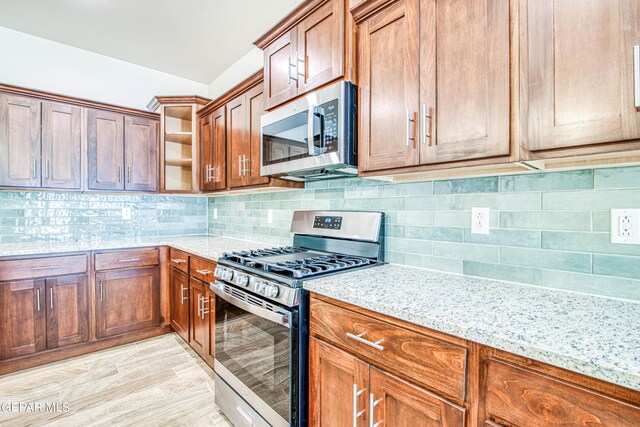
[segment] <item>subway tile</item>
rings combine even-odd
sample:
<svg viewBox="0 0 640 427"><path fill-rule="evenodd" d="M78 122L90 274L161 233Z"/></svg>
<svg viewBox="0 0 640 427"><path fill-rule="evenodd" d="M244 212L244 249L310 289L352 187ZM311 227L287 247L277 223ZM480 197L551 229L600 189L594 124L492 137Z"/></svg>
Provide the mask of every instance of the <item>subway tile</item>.
<svg viewBox="0 0 640 427"><path fill-rule="evenodd" d="M433 195L434 182L426 182L391 184L385 185L381 187L381 197L388 197L411 196L411 197Z"/></svg>
<svg viewBox="0 0 640 427"><path fill-rule="evenodd" d="M499 188L499 177L480 177L478 178L470 178L450 180L435 181L433 185L433 192L435 195L446 194L474 193L489 193L498 192Z"/></svg>
<svg viewBox="0 0 640 427"><path fill-rule="evenodd" d="M406 210L398 212L398 222L407 225L433 225L434 221L434 211L416 211ZM405 205L406 207L406 200Z"/></svg>
<svg viewBox="0 0 640 427"><path fill-rule="evenodd" d="M498 263L500 258L499 255L499 247L495 246L460 243L444 242L438 241L432 243L433 256L452 258L457 258L465 260L471 260Z"/></svg>
<svg viewBox="0 0 640 427"><path fill-rule="evenodd" d="M401 238L387 237L384 242L384 247L385 251L398 252L416 254L428 255L432 254L433 241L425 240L420 240L405 238Z"/></svg>
<svg viewBox="0 0 640 427"><path fill-rule="evenodd" d="M633 166L629 167L594 169L594 188L600 189L605 188L640 188L640 166Z"/></svg>
<svg viewBox="0 0 640 427"><path fill-rule="evenodd" d="M528 193L507 193L485 194L472 194L464 196L463 209L470 210L474 207L488 207L494 210L539 210L541 207L541 193L530 192Z"/></svg>
<svg viewBox="0 0 640 427"><path fill-rule="evenodd" d="M406 226L405 231L405 237L413 239L430 240L445 241L462 242L463 238L463 229L455 227L445 227L423 226Z"/></svg>
<svg viewBox="0 0 640 427"><path fill-rule="evenodd" d="M610 232L611 228L611 213L610 209L605 211L592 211L592 231L597 232Z"/></svg>
<svg viewBox="0 0 640 427"><path fill-rule="evenodd" d="M591 261L591 254L585 253L537 249L510 247L500 247L500 261L502 264L534 267L590 273L592 268Z"/></svg>
<svg viewBox="0 0 640 427"><path fill-rule="evenodd" d="M513 266L500 264L479 262L477 261L465 260L463 264L463 274L491 279L508 281L521 283L538 285L541 281L541 269L518 266Z"/></svg>
<svg viewBox="0 0 640 427"><path fill-rule="evenodd" d="M454 258L449 258L411 254L405 254L405 264L410 266L454 273L463 274L463 260Z"/></svg>
<svg viewBox="0 0 640 427"><path fill-rule="evenodd" d="M640 192L636 189L623 189L621 190L600 190L569 192L552 192L543 194L542 205L543 209L548 210L603 210L615 208L640 208Z"/></svg>
<svg viewBox="0 0 640 427"><path fill-rule="evenodd" d="M610 297L621 298L640 301L640 281L617 277L603 276L592 274L586 274L553 270L543 270L541 272L541 285L547 287Z"/></svg>
<svg viewBox="0 0 640 427"><path fill-rule="evenodd" d="M315 191L315 199L340 199L344 198L344 188L332 188L330 189L323 189Z"/></svg>
<svg viewBox="0 0 640 427"><path fill-rule="evenodd" d="M632 279L640 279L640 257L622 256L599 254L593 254L593 274L631 278Z"/></svg>
<svg viewBox="0 0 640 427"><path fill-rule="evenodd" d="M408 197L405 204L405 208L408 210L456 210L463 209L463 200L462 196L454 195L440 195L438 196L428 196Z"/></svg>
<svg viewBox="0 0 640 427"><path fill-rule="evenodd" d="M592 224L591 212L587 211L502 211L500 214L500 228L507 228L545 230L578 231L591 231L591 222Z"/></svg>
<svg viewBox="0 0 640 427"><path fill-rule="evenodd" d="M575 171L551 172L506 176L500 177L500 191L505 192L551 191L566 190L591 189L593 184L593 174L592 170L579 170Z"/></svg>
<svg viewBox="0 0 640 427"><path fill-rule="evenodd" d="M364 210L380 211L393 210L401 210L405 209L405 199L401 197L394 198L389 198L367 199L363 199L363 206Z"/></svg>
<svg viewBox="0 0 640 427"><path fill-rule="evenodd" d="M492 229L488 235L482 234L473 234L470 229L464 229L464 242L489 245L510 246L540 248L541 244L541 235L540 231L534 230L496 229Z"/></svg>
<svg viewBox="0 0 640 427"><path fill-rule="evenodd" d="M640 256L640 246L635 245L613 244L610 241L610 233L567 232L547 231L542 231L542 248L547 249L553 249L571 251L579 251L597 253L627 255Z"/></svg>

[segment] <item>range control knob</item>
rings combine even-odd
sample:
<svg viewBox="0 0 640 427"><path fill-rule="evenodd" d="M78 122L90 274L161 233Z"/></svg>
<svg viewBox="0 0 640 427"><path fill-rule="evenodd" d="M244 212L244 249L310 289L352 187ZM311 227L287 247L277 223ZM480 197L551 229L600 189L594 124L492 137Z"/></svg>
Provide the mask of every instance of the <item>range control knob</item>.
<svg viewBox="0 0 640 427"><path fill-rule="evenodd" d="M265 282L261 281L257 281L254 288L256 293L263 294L263 296L267 285L266 284Z"/></svg>
<svg viewBox="0 0 640 427"><path fill-rule="evenodd" d="M222 280L227 281L232 281L234 277L234 271L224 268L223 267L221 274L221 276Z"/></svg>
<svg viewBox="0 0 640 427"><path fill-rule="evenodd" d="M271 285L266 286L265 290L264 295L268 297L274 298L278 296L280 291L278 285L273 284Z"/></svg>
<svg viewBox="0 0 640 427"><path fill-rule="evenodd" d="M239 286L247 286L249 283L249 277L243 274L239 274L237 275L236 276L236 284Z"/></svg>
<svg viewBox="0 0 640 427"><path fill-rule="evenodd" d="M217 279L218 278L222 279L222 274L223 268L218 266L217 265L214 271L214 275Z"/></svg>

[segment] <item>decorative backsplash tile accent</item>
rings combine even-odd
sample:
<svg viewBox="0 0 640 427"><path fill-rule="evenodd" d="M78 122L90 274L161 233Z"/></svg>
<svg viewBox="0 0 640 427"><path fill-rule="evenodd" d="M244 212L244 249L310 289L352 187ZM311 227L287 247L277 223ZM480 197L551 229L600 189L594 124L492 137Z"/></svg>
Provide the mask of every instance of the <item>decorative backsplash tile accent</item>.
<svg viewBox="0 0 640 427"><path fill-rule="evenodd" d="M388 262L511 281L636 300L640 300L640 246L610 244L610 208L640 208L640 167L619 168L539 173L512 176L469 178L416 183L394 184L368 179L347 179L310 183L305 190L209 198L209 233L258 241L275 245L291 243L289 228L293 211L299 209L381 210L386 213L385 236L385 257ZM491 207L490 235L470 234L470 212L472 207ZM273 209L273 223L267 221L267 209ZM214 220L211 212L215 206L219 218Z"/></svg>
<svg viewBox="0 0 640 427"><path fill-rule="evenodd" d="M142 237L199 234L207 234L207 201L205 197L187 197L144 195L119 195L42 192L0 192L0 243L7 243L103 239L127 237ZM131 220L122 220L122 210L125 206L131 209Z"/></svg>

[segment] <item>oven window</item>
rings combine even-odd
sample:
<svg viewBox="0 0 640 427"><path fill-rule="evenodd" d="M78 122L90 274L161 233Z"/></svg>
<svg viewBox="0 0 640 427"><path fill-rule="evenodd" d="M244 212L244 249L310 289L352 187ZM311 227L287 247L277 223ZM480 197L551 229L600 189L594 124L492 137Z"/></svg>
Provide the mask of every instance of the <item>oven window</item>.
<svg viewBox="0 0 640 427"><path fill-rule="evenodd" d="M290 421L290 369L291 359L290 350L291 330L285 327L250 313L227 302L220 298L216 298L215 351L215 358L237 378L287 421Z"/></svg>

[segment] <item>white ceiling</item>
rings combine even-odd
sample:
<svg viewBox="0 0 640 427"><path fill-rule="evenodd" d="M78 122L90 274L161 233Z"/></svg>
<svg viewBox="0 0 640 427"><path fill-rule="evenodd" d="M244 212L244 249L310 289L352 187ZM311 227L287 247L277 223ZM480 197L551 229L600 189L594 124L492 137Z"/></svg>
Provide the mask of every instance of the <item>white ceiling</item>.
<svg viewBox="0 0 640 427"><path fill-rule="evenodd" d="M249 51L254 41L303 0L0 0L0 25L12 29L115 58L207 84Z"/></svg>

